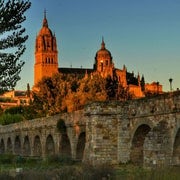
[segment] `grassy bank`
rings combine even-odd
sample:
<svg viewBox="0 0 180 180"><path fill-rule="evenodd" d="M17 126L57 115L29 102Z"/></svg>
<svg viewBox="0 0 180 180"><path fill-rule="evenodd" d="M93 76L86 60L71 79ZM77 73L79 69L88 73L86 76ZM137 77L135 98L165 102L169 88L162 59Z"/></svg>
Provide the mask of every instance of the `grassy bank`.
<svg viewBox="0 0 180 180"><path fill-rule="evenodd" d="M13 179L22 180L70 180L103 180L101 179L108 180L114 179L121 180L141 180L139 179L146 180L170 180L168 179L174 180L178 180L180 176L180 167L174 167L154 169L147 169L130 164L126 165L110 166L106 165L98 166L94 167L88 164L81 164L83 163L72 161L69 157L53 156L49 157L44 160L39 158L26 158L18 156L8 155L0 155L0 180L9 180Z"/></svg>

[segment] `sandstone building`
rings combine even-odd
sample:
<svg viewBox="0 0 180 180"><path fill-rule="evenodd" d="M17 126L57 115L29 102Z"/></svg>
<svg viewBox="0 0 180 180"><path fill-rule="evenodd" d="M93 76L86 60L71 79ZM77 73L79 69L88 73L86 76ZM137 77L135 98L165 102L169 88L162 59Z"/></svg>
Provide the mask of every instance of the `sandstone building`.
<svg viewBox="0 0 180 180"><path fill-rule="evenodd" d="M34 76L34 86L44 77L50 77L54 74L60 72L64 74L81 74L85 76L87 74L99 74L105 78L111 76L112 79L115 78L117 79L119 84L124 88L127 88L131 94L133 94L135 98L143 97L147 92L152 93L162 93L162 86L158 82L154 82L150 84L145 84L144 77L139 75L135 76L134 73L127 72L125 64L122 69L119 69L114 66L113 59L110 51L106 48L105 44L104 39L102 39L101 48L96 52L94 65L92 69L82 68L70 68L58 67L58 50L56 41L56 37L48 26L48 22L46 17L46 13L44 13L44 17L42 27L39 32L36 38L35 47L35 53Z"/></svg>

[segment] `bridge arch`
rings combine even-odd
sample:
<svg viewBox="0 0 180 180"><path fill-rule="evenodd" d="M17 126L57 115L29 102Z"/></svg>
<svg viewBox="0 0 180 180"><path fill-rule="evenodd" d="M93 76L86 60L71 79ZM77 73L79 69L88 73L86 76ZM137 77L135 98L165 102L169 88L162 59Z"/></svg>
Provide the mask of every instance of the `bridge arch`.
<svg viewBox="0 0 180 180"><path fill-rule="evenodd" d="M23 151L23 155L26 156L30 156L31 154L31 149L30 145L29 136L25 136L24 138Z"/></svg>
<svg viewBox="0 0 180 180"><path fill-rule="evenodd" d="M0 144L0 154L3 154L5 151L5 146L4 139L1 139Z"/></svg>
<svg viewBox="0 0 180 180"><path fill-rule="evenodd" d="M8 137L7 142L7 147L6 152L9 153L13 153L13 148L12 141L10 137Z"/></svg>
<svg viewBox="0 0 180 180"><path fill-rule="evenodd" d="M42 147L41 140L39 135L36 135L34 138L34 145L33 143L34 148L33 155L36 156L41 156L42 154Z"/></svg>
<svg viewBox="0 0 180 180"><path fill-rule="evenodd" d="M69 138L67 134L68 133L62 133L61 135L60 142L59 151L61 156L70 157L72 157L71 152L71 146Z"/></svg>
<svg viewBox="0 0 180 180"><path fill-rule="evenodd" d="M46 155L54 155L55 153L55 146L53 136L50 134L49 134L46 139L46 143L45 150Z"/></svg>
<svg viewBox="0 0 180 180"><path fill-rule="evenodd" d="M143 149L145 139L147 134L149 133L152 127L152 123L151 123L148 121L141 121L143 122L138 122L134 129L133 129L131 138L131 142L130 147L131 145L130 152L130 161L135 164L143 164L144 154L144 147Z"/></svg>
<svg viewBox="0 0 180 180"><path fill-rule="evenodd" d="M149 132L145 141L145 145L144 147L145 151L144 152L144 157L145 155L146 159L144 159L144 165L147 166L152 166L157 165L161 167L162 166L166 166L171 164L172 158L172 128L170 125L168 120L162 120Z"/></svg>
<svg viewBox="0 0 180 180"><path fill-rule="evenodd" d="M80 160L84 159L83 158L85 145L86 140L86 136L85 132L81 132L79 136L77 145L76 154L76 158Z"/></svg>
<svg viewBox="0 0 180 180"><path fill-rule="evenodd" d="M15 138L14 145L14 153L20 155L21 153L21 141L19 136L18 134Z"/></svg>
<svg viewBox="0 0 180 180"><path fill-rule="evenodd" d="M133 138L135 133L139 126L143 125L147 125L148 126L152 129L156 124L151 120L147 118L140 118L142 119L138 119L133 122L133 118L132 120L131 118L132 126L130 130L131 136L131 141L132 139Z"/></svg>

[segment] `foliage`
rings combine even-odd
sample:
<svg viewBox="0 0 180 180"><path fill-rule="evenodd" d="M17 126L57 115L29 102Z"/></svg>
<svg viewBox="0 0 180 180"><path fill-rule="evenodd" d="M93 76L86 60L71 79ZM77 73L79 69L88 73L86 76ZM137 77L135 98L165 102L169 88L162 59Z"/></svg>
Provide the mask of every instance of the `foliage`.
<svg viewBox="0 0 180 180"><path fill-rule="evenodd" d="M16 0L8 0L6 1L0 1L0 37L0 87L0 91L2 91L14 88L18 80L20 79L19 74L23 65L24 65L24 61L20 60L21 55L23 54L26 48L25 44L24 44L28 38L28 36L23 34L25 33L25 27L22 27L22 23L26 20L24 13L30 8L31 4L28 0L26 1L20 0L22 1Z"/></svg>
<svg viewBox="0 0 180 180"><path fill-rule="evenodd" d="M3 110L1 106L0 107L0 117L3 113Z"/></svg>
<svg viewBox="0 0 180 180"><path fill-rule="evenodd" d="M138 84L138 78L134 76L134 72L131 73L126 71L127 84L139 85Z"/></svg>
<svg viewBox="0 0 180 180"><path fill-rule="evenodd" d="M21 106L15 106L17 107L12 107L5 110L4 113L7 114L12 114L10 115L17 114L22 114L23 110L23 107Z"/></svg>
<svg viewBox="0 0 180 180"><path fill-rule="evenodd" d="M30 120L35 118L40 117L38 113L34 108L32 105L24 106L19 105L21 106L11 107L9 108L4 111L4 114L9 114L14 115L18 114L22 116L24 118L22 119Z"/></svg>
<svg viewBox="0 0 180 180"><path fill-rule="evenodd" d="M38 110L40 114L49 115L55 114L61 112L71 112L77 110L79 110L83 108L85 104L91 101L104 101L109 99L124 100L131 98L130 93L129 95L128 89L124 89L122 86L118 85L117 80L110 77L106 79L97 74L91 76L87 76L83 78L80 76L73 74L69 75L59 73L51 77L46 77L42 79L37 86L38 90L33 92L33 100L34 98L33 105L37 111Z"/></svg>
<svg viewBox="0 0 180 180"><path fill-rule="evenodd" d="M18 114L13 114L15 115L9 114L5 114L5 113L1 115L0 118L0 124L2 125L6 125L19 122L23 120L23 119L22 115Z"/></svg>
<svg viewBox="0 0 180 180"><path fill-rule="evenodd" d="M107 93L107 95L109 99L115 99L117 93L118 87L118 82L116 78L113 78L112 80L111 76L108 76L106 79L106 88L105 86Z"/></svg>
<svg viewBox="0 0 180 180"><path fill-rule="evenodd" d="M0 154L0 164L12 164L14 160L15 155L11 154Z"/></svg>
<svg viewBox="0 0 180 180"><path fill-rule="evenodd" d="M143 75L140 82L141 88L141 89L144 93L145 89L145 80Z"/></svg>
<svg viewBox="0 0 180 180"><path fill-rule="evenodd" d="M27 97L30 97L31 92L30 91L30 86L28 82L27 87Z"/></svg>
<svg viewBox="0 0 180 180"><path fill-rule="evenodd" d="M118 87L117 98L116 96L117 100L124 101L129 100L133 98L133 96L129 91L128 87L126 88L124 88L120 85L118 85Z"/></svg>
<svg viewBox="0 0 180 180"><path fill-rule="evenodd" d="M22 114L24 119L29 120L30 120L41 117L43 115L37 114L39 113L35 110L37 109L33 109L35 108L31 105L27 106L22 106Z"/></svg>
<svg viewBox="0 0 180 180"><path fill-rule="evenodd" d="M75 163L71 157L63 155L52 155L46 158L46 163L51 164L53 164L57 163L63 165L71 165Z"/></svg>
<svg viewBox="0 0 180 180"><path fill-rule="evenodd" d="M80 179L85 179L89 180L91 179L95 180L104 179L136 179L160 179L164 180L175 179L179 179L180 173L180 167L175 167L161 168L155 167L151 169L146 169L142 167L131 165L133 164L122 164L118 166L111 166L107 164L93 166L89 164L81 164L77 162L70 160L70 158L67 162L65 157L55 156L49 157L46 161L38 158L32 157L23 157L17 156L10 154L4 154L0 156L0 168L1 170L0 175L0 179L32 179L66 179L64 180L71 179L77 180ZM17 167L22 167L22 172L18 173L11 173L14 168L14 172Z"/></svg>

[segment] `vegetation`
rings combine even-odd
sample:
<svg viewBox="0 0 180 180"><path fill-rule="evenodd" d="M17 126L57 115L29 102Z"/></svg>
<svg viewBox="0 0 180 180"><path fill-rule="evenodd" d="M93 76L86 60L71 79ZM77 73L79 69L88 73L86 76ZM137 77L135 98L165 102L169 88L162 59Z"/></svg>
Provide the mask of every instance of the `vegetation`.
<svg viewBox="0 0 180 180"><path fill-rule="evenodd" d="M6 125L19 122L25 120L29 120L40 117L40 116L36 111L34 108L34 106L30 105L28 106L18 106L9 108L3 111L4 110L0 108L0 124L2 125Z"/></svg>
<svg viewBox="0 0 180 180"><path fill-rule="evenodd" d="M121 100L127 100L133 97L128 93L128 90L123 88L122 86L118 85L117 80L110 77L104 78L97 74L92 76L87 77L87 76L83 78L77 75L66 75L58 73L52 77L47 77L42 79L42 81L37 85L38 91L34 92L33 97L34 101L33 104L36 108L39 114L46 114L50 115L55 114L61 112L71 112L75 110L79 110L83 108L85 104L91 101L97 101L114 100L112 99Z"/></svg>
<svg viewBox="0 0 180 180"><path fill-rule="evenodd" d="M93 166L89 164L81 164L70 159L64 158L66 157L54 156L49 157L45 160L31 157L26 157L17 156L10 154L0 155L0 179L4 180L13 179L20 179L24 180L37 179L66 179L64 180L72 179L77 180L81 179L92 180L107 179L111 180L116 179L130 179L134 180L143 179L149 179L157 180L155 179L167 180L171 179L178 180L180 175L180 167L173 167L162 169L164 168L147 169L137 166L130 164L122 164L118 166L102 165Z"/></svg>
<svg viewBox="0 0 180 180"><path fill-rule="evenodd" d="M26 1L20 0L22 1L16 0L8 0L4 1L0 1L0 37L0 88L0 92L10 89L14 88L18 80L20 79L19 74L24 63L24 61L20 60L21 55L23 54L26 48L24 43L25 43L29 36L25 35L24 36L25 30L26 29L22 27L22 23L26 20L24 13L30 8L31 4L28 0Z"/></svg>
<svg viewBox="0 0 180 180"><path fill-rule="evenodd" d="M0 117L0 124L2 125L6 125L19 122L23 120L23 117L19 114L13 114L15 115L7 114L2 114Z"/></svg>

